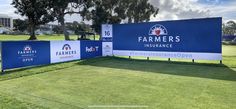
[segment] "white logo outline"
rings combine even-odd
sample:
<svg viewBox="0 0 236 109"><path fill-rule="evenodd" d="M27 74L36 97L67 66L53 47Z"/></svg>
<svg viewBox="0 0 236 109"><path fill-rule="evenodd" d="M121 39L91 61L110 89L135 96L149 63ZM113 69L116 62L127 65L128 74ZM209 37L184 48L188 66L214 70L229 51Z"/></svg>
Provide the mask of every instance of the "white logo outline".
<svg viewBox="0 0 236 109"><path fill-rule="evenodd" d="M149 31L149 35L152 36L154 35L155 36L168 35L168 31L167 30L164 26L160 24L155 24L157 25L152 26Z"/></svg>

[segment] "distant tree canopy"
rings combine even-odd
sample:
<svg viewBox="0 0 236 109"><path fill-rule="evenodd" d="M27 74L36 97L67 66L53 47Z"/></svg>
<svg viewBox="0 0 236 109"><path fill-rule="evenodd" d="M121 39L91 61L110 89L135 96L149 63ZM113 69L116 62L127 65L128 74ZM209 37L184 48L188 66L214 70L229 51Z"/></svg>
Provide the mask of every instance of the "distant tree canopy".
<svg viewBox="0 0 236 109"><path fill-rule="evenodd" d="M90 32L94 31L92 30L90 25L86 24L83 22L77 23L79 22L75 21L71 23L69 22L65 23L65 28L66 26L67 30L71 30L75 32L75 34L79 34L81 32ZM62 32L61 27L59 24L58 26L55 26L52 30L55 32L53 33L59 34L63 34L63 30Z"/></svg>
<svg viewBox="0 0 236 109"><path fill-rule="evenodd" d="M52 14L52 11L50 5L50 0L13 0L12 5L17 9L16 12L22 16L26 16L28 20L28 23L30 32L30 36L29 40L35 40L37 39L35 33L35 31L36 27L42 24L49 23L47 22L53 21L54 17L50 14Z"/></svg>
<svg viewBox="0 0 236 109"><path fill-rule="evenodd" d="M55 25L52 29L52 31L56 34L63 34L63 31L62 31L60 26L58 24L56 27Z"/></svg>
<svg viewBox="0 0 236 109"><path fill-rule="evenodd" d="M128 23L132 23L145 22L149 21L151 16L156 16L158 13L159 9L155 7L146 0L94 0L94 8L92 11L92 23L93 21L92 27L94 28L96 32L100 33L101 29L101 24L108 23L121 23L121 21L128 21Z"/></svg>
<svg viewBox="0 0 236 109"><path fill-rule="evenodd" d="M228 21L228 22L223 24L223 34L226 35L236 35L236 23L233 21Z"/></svg>
<svg viewBox="0 0 236 109"><path fill-rule="evenodd" d="M83 31L84 32L92 32L90 25L85 24L84 22L79 23L76 21L72 22L74 23L66 23L66 28L75 32L75 34L78 34Z"/></svg>
<svg viewBox="0 0 236 109"><path fill-rule="evenodd" d="M28 27L28 21L27 20L15 19L13 21L14 30L22 32L26 31Z"/></svg>

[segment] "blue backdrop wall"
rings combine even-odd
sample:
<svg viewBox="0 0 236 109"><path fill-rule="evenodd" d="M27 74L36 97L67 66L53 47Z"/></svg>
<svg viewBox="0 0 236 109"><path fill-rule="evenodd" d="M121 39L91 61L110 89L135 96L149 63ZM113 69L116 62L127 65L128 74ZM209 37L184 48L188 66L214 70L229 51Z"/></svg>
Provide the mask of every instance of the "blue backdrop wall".
<svg viewBox="0 0 236 109"><path fill-rule="evenodd" d="M222 18L219 17L215 18L207 18L197 19L179 20L167 21L151 22L128 24L104 24L102 31L104 39L106 38L105 33L112 33L109 38L113 41L108 45L113 47L111 49L113 54L113 55L122 56L139 56L152 57L175 58L179 58L205 60L222 60L222 47L221 43L222 39Z"/></svg>
<svg viewBox="0 0 236 109"><path fill-rule="evenodd" d="M113 25L113 50L122 50L155 51L159 51L182 52L186 52L217 53L221 53L221 40L222 32L221 34L222 22L222 18L208 18L204 19L199 19L183 20L171 21L151 22L147 23L129 24L117 24Z"/></svg>
<svg viewBox="0 0 236 109"><path fill-rule="evenodd" d="M8 69L17 68L21 67L39 65L50 64L50 42L48 41L12 41L10 42L2 42L2 68L3 70Z"/></svg>

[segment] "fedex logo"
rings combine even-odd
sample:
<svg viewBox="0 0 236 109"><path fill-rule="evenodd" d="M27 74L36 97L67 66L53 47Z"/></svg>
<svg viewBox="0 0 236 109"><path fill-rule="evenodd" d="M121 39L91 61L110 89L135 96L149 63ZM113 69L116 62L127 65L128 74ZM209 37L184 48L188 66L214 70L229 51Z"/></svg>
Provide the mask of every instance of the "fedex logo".
<svg viewBox="0 0 236 109"><path fill-rule="evenodd" d="M93 46L89 47L86 47L86 52L90 53L91 52L97 52L99 48L99 46L91 47Z"/></svg>

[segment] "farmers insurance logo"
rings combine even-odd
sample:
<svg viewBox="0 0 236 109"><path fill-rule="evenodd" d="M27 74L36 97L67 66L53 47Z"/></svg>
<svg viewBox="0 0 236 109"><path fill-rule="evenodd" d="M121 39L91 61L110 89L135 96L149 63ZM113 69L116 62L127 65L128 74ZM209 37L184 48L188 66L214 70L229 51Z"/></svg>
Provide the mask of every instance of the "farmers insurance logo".
<svg viewBox="0 0 236 109"><path fill-rule="evenodd" d="M19 50L17 54L20 56L18 57L22 59L22 62L30 62L34 61L35 56L36 58L37 51L32 49L33 48L29 45L27 45L23 47L23 50Z"/></svg>
<svg viewBox="0 0 236 109"><path fill-rule="evenodd" d="M154 26L149 30L149 35L154 35L158 36L163 35L168 35L167 29L163 26L158 24Z"/></svg>
<svg viewBox="0 0 236 109"><path fill-rule="evenodd" d="M111 49L110 45L105 45L105 47L103 47L104 52L107 53L111 52L112 47Z"/></svg>
<svg viewBox="0 0 236 109"><path fill-rule="evenodd" d="M144 47L147 48L172 48L174 46L173 43L179 43L181 41L181 37L177 35L169 35L167 30L163 25L157 24L153 26L150 29L148 35L150 36L139 36L138 38L138 42L144 44Z"/></svg>
<svg viewBox="0 0 236 109"><path fill-rule="evenodd" d="M73 55L77 53L75 49L74 51L69 44L64 44L61 50L56 52L56 56L60 56L60 58L69 58L73 57Z"/></svg>

